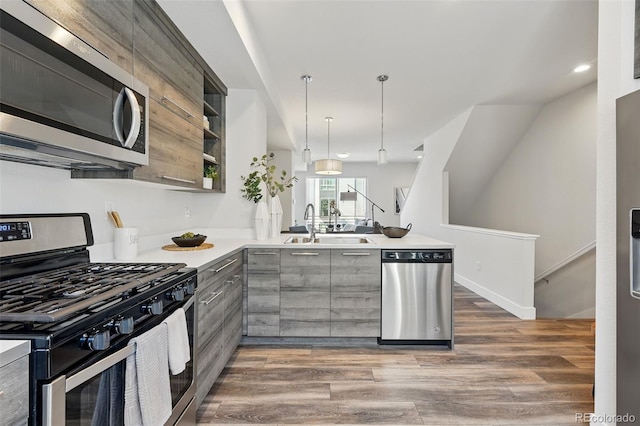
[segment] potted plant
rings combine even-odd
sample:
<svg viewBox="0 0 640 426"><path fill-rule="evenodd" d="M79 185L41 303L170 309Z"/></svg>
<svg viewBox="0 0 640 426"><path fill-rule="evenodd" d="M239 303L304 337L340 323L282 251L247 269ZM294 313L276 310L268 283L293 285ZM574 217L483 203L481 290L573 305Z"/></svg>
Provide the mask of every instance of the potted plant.
<svg viewBox="0 0 640 426"><path fill-rule="evenodd" d="M266 154L259 158L254 156L250 165L254 170L247 176L241 176L244 183L242 190L243 197L258 204L255 220L258 234L258 239L261 239L261 231L262 219L258 217L264 215L263 207L267 207L263 199L261 183L263 183L269 197L269 206L267 210L271 225L271 236L275 237L280 234L282 222L282 208L279 199L278 194L288 188L292 187L294 182L297 181L297 177L288 177L285 169L278 172L276 166L270 163L275 157L275 153Z"/></svg>
<svg viewBox="0 0 640 426"><path fill-rule="evenodd" d="M213 187L213 182L217 179L218 175L217 167L213 165L209 165L204 171L203 184L203 188L208 189L212 189Z"/></svg>

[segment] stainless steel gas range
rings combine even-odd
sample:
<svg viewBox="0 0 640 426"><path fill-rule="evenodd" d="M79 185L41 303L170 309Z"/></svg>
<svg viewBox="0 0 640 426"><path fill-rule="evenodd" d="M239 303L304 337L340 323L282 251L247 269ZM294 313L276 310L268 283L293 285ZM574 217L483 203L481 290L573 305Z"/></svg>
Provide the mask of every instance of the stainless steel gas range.
<svg viewBox="0 0 640 426"><path fill-rule="evenodd" d="M90 263L87 247L94 243L88 214L80 214L0 215L0 339L27 340L31 341L29 397L31 425L63 425L68 424L123 425L129 422L125 410L125 394L132 391L128 376L131 360L138 360L137 371L144 367L136 351L136 340L164 325L171 316L184 313L188 350L183 371L174 375L166 365L169 384L171 413L165 424L195 424L194 346L196 271L182 264L112 263Z"/></svg>

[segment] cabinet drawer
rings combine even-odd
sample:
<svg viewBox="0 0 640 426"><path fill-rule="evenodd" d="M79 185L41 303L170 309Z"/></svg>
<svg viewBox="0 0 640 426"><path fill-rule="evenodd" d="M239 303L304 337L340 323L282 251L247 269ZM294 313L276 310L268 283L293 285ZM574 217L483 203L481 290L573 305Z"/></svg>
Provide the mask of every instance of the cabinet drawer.
<svg viewBox="0 0 640 426"><path fill-rule="evenodd" d="M280 269L281 290L330 291L330 270L331 264L330 251L325 249L305 250L307 249L283 249L281 252L281 271Z"/></svg>
<svg viewBox="0 0 640 426"><path fill-rule="evenodd" d="M199 347L207 344L223 326L225 310L224 307L224 286L222 282L217 285L211 285L198 289L198 345Z"/></svg>
<svg viewBox="0 0 640 426"><path fill-rule="evenodd" d="M352 249L331 249L331 291L359 292L368 291L380 291L381 281L381 255L380 250Z"/></svg>
<svg viewBox="0 0 640 426"><path fill-rule="evenodd" d="M271 273L275 273L279 274L280 270L280 249L248 249L247 269L249 273L260 274Z"/></svg>
<svg viewBox="0 0 640 426"><path fill-rule="evenodd" d="M0 383L0 390L3 394L0 394L0 412L2 416L2 424L12 425L15 424L26 424L29 414L29 402L28 387L29 363L28 356L24 356L0 368L0 376L2 379Z"/></svg>

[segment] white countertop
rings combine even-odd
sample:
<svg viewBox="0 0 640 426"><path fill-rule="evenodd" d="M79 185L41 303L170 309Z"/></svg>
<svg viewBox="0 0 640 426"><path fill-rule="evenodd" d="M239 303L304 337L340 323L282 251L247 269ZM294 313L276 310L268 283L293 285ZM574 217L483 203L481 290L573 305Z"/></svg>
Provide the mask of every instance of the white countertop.
<svg viewBox="0 0 640 426"><path fill-rule="evenodd" d="M329 249L333 248L352 249L431 249L454 248L453 244L417 234L409 234L402 238L389 238L381 234L316 234L317 237L329 239L343 237L353 238L358 237L366 237L372 243L362 244L325 243L303 244L285 244L286 240L292 237L305 237L309 234L282 234L278 237L266 240L261 240L224 237L209 237L206 242L214 244L214 248L194 251L167 251L160 248L147 250L139 253L138 257L128 260L128 262L151 262L184 263L189 267L201 268L218 261L235 251L245 248L286 248L293 249L300 248Z"/></svg>
<svg viewBox="0 0 640 426"><path fill-rule="evenodd" d="M30 353L30 341L26 340L0 340L0 367L3 367L8 364Z"/></svg>

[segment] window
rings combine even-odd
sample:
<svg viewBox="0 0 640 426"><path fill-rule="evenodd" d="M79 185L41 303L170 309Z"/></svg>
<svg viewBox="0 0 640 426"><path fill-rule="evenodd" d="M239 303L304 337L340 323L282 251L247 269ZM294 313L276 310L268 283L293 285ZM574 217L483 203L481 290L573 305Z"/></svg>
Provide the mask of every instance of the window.
<svg viewBox="0 0 640 426"><path fill-rule="evenodd" d="M355 225L357 221L366 220L366 201L363 196L358 195L356 201L340 201L340 192L355 192L347 186L349 185L366 195L367 183L367 178L345 178L323 177L308 177L306 180L306 203L312 203L315 207L316 222L322 224L325 222L329 224L330 214L330 205L331 201L335 200L337 208L340 212L338 223L342 225L351 224Z"/></svg>

